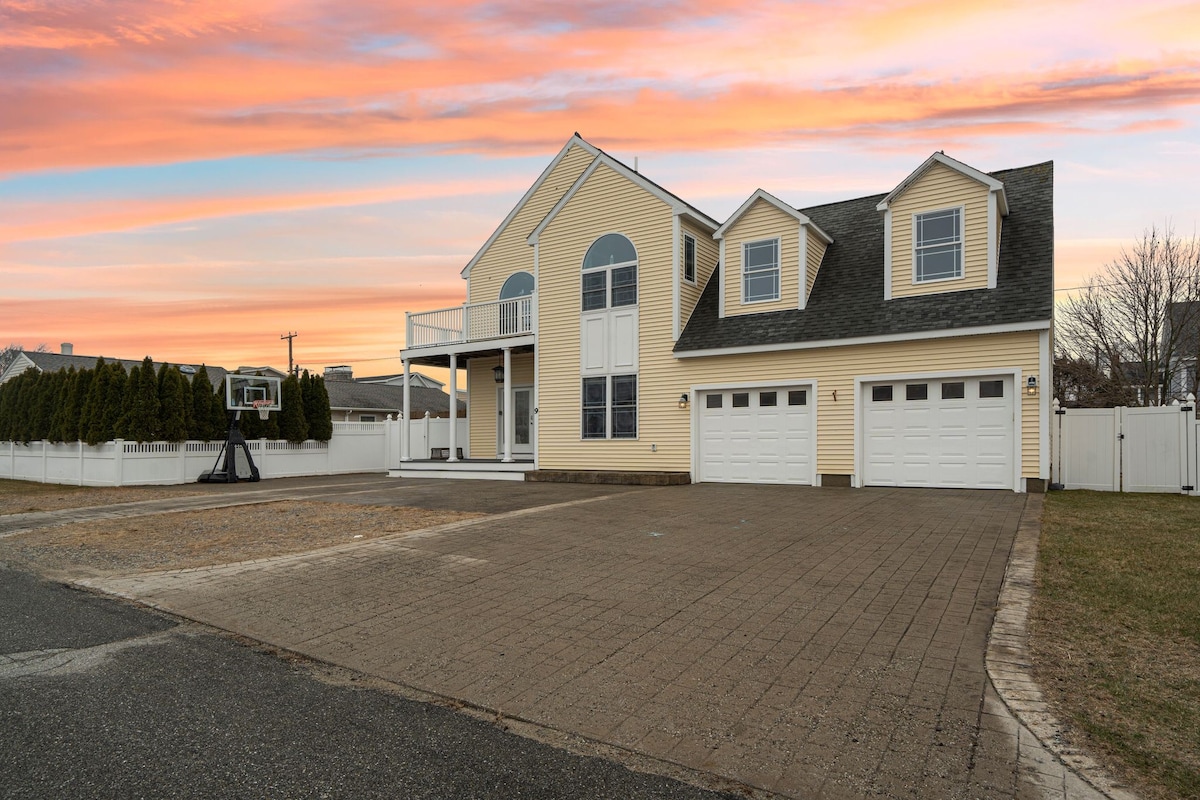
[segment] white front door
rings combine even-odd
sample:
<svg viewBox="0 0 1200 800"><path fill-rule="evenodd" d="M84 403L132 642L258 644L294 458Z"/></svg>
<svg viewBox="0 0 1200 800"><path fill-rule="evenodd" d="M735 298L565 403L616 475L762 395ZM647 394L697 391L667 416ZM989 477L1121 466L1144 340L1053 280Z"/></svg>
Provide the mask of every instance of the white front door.
<svg viewBox="0 0 1200 800"><path fill-rule="evenodd" d="M511 450L513 456L533 454L532 438L533 414L532 395L533 391L531 386L513 387L514 435ZM504 387L497 387L497 451L501 456L504 452Z"/></svg>

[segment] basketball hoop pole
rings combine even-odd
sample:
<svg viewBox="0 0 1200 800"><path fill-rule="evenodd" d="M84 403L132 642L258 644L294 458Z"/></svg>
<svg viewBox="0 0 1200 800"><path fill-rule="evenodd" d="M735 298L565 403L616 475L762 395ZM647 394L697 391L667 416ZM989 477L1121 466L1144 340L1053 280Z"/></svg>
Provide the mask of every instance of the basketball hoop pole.
<svg viewBox="0 0 1200 800"><path fill-rule="evenodd" d="M254 462L248 445L238 426L242 410L235 410L231 419L226 440L219 451L212 470L200 475L198 482L238 483L236 451L240 446L250 471L249 481L256 482L260 480L260 473ZM221 468L217 469L217 464L221 464Z"/></svg>

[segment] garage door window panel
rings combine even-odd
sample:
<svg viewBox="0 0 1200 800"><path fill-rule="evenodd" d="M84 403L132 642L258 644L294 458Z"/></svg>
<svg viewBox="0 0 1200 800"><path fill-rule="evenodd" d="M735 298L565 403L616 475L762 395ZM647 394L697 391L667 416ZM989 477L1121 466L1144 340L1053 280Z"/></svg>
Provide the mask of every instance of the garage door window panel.
<svg viewBox="0 0 1200 800"><path fill-rule="evenodd" d="M807 405L807 390L790 390L788 393L788 406L802 406Z"/></svg>
<svg viewBox="0 0 1200 800"><path fill-rule="evenodd" d="M723 402L723 395L719 394L708 394L706 397L706 407L710 409L718 409L722 408Z"/></svg>
<svg viewBox="0 0 1200 800"><path fill-rule="evenodd" d="M928 384L906 384L906 399L910 401L923 401L928 399Z"/></svg>
<svg viewBox="0 0 1200 800"><path fill-rule="evenodd" d="M872 386L872 402L891 402L893 399L893 387L889 385Z"/></svg>
<svg viewBox="0 0 1200 800"><path fill-rule="evenodd" d="M943 400L952 399L965 399L965 382L945 382L941 384L941 396Z"/></svg>
<svg viewBox="0 0 1200 800"><path fill-rule="evenodd" d="M775 407L777 404L777 393L772 391L770 392L759 392L759 403L760 407Z"/></svg>
<svg viewBox="0 0 1200 800"><path fill-rule="evenodd" d="M979 382L979 398L1000 398L1004 396L1003 385L1003 380L988 380Z"/></svg>
<svg viewBox="0 0 1200 800"><path fill-rule="evenodd" d="M739 393L735 392L732 396L732 406L735 408L745 408L749 407L749 393Z"/></svg>

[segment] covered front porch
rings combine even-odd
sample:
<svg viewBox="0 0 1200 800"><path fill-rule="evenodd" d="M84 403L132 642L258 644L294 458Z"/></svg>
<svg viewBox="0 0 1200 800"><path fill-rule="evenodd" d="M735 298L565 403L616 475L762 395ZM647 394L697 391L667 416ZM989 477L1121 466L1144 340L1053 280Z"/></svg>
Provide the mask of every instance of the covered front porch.
<svg viewBox="0 0 1200 800"><path fill-rule="evenodd" d="M436 447L415 446L407 425L402 429L400 463L395 475L417 477L523 479L525 472L536 469L534 357L536 346L535 296L406 314L407 347L401 351L404 378L403 417L410 419L410 377L412 366L430 366L448 369L449 412L453 415L465 372L467 434L464 438L457 424L449 426L448 440Z"/></svg>

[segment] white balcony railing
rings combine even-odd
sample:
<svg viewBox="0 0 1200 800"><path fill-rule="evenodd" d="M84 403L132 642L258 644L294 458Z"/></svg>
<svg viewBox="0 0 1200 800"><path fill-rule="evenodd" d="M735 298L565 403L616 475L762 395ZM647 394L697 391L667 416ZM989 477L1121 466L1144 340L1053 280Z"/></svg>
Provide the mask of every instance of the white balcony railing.
<svg viewBox="0 0 1200 800"><path fill-rule="evenodd" d="M406 312L406 349L496 339L535 333L536 294L528 296L504 300L471 304L421 313Z"/></svg>

